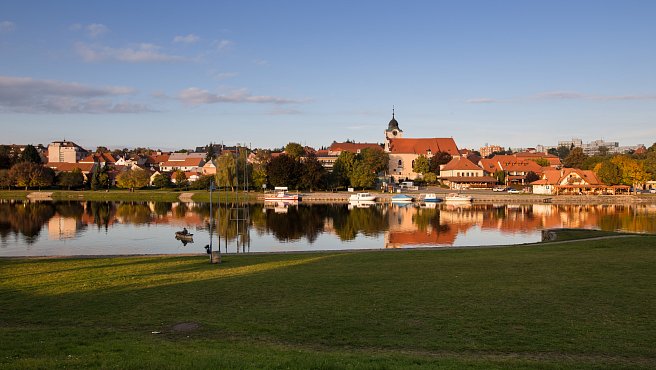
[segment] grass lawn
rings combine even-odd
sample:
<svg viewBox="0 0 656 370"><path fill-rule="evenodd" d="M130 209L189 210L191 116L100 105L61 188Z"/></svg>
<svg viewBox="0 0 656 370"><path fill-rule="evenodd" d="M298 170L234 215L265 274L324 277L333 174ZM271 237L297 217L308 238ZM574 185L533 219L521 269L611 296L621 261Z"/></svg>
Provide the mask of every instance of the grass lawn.
<svg viewBox="0 0 656 370"><path fill-rule="evenodd" d="M656 368L656 236L641 236L624 238L491 249L412 250L339 253L226 255L221 265L209 265L207 257L137 257L90 259L0 259L0 368L52 368L75 367L112 368L404 368L436 367L451 368Z"/></svg>
<svg viewBox="0 0 656 370"><path fill-rule="evenodd" d="M175 202L179 201L180 194L185 193L194 193L192 200L196 202L209 202L209 192L205 190L190 190L186 191L176 190L137 190L133 192L126 190L113 189L109 191L100 190L96 191L86 190L73 191L59 190L43 190L43 192L52 192L52 200L69 200L92 201L146 201ZM23 200L27 199L27 195L38 190L25 191L23 190L0 190L0 199L12 199ZM258 194L254 192L248 193L241 192L238 199L252 201L256 200ZM236 199L236 192L228 192L228 198L231 202ZM213 196L214 203L218 202L219 193L215 192ZM225 199L226 194L221 192L221 201Z"/></svg>

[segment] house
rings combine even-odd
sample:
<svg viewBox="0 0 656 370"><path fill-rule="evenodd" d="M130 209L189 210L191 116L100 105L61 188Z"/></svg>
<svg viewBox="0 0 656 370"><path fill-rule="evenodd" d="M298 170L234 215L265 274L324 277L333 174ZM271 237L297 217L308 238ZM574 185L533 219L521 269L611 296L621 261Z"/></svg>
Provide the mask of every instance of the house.
<svg viewBox="0 0 656 370"><path fill-rule="evenodd" d="M363 149L368 148L379 150L383 150L382 145L375 143L363 143L345 142L339 143L334 141L328 149L326 153L330 156L339 156L342 151L353 152L351 153L359 154Z"/></svg>
<svg viewBox="0 0 656 370"><path fill-rule="evenodd" d="M532 161L539 160L543 160L549 163L549 166L553 168L559 168L563 165L559 157L551 154L546 153L534 152L530 152L522 152L514 153L513 156L519 159L534 160Z"/></svg>
<svg viewBox="0 0 656 370"><path fill-rule="evenodd" d="M92 174L98 165L97 163L80 163L58 162L49 162L45 165L52 169L57 173L64 172L71 172L75 170L75 169L79 169L84 177L84 181L86 182L90 179Z"/></svg>
<svg viewBox="0 0 656 370"><path fill-rule="evenodd" d="M453 138L403 138L403 132L400 128L393 112L393 116L388 125L385 135L386 139L384 149L389 155L389 160L388 171L390 176L396 180L408 178L409 179L418 179L422 175L413 171L414 161L421 155L430 158L435 154L439 152L445 152L452 156L452 158L460 158L460 153L456 144Z"/></svg>
<svg viewBox="0 0 656 370"><path fill-rule="evenodd" d="M535 181L530 184L532 186L534 194L552 195L569 194L615 194L627 192L630 187L622 185L610 186L603 184L593 171L573 168L564 168L559 170L553 169L548 169L543 172L540 180Z"/></svg>
<svg viewBox="0 0 656 370"><path fill-rule="evenodd" d="M505 176L505 184L526 185L526 176L531 172L532 172L539 176L543 172L543 168L533 160L519 158L512 155L496 155L489 159L482 158L479 163L487 175L493 176L498 172L503 172Z"/></svg>
<svg viewBox="0 0 656 370"><path fill-rule="evenodd" d="M172 172L178 170L186 172L191 171L198 172L202 172L201 167L205 164L204 157L190 156L186 157L175 155L181 153L175 153L170 156L169 160L160 165L160 172Z"/></svg>
<svg viewBox="0 0 656 370"><path fill-rule="evenodd" d="M146 167L147 167L153 170L159 170L162 164L163 164L169 160L171 153L167 153L157 152L157 153L149 155L147 160L146 163Z"/></svg>
<svg viewBox="0 0 656 370"><path fill-rule="evenodd" d="M64 140L62 141L55 141L48 145L48 162L63 163L74 163L78 162L82 159L87 156L88 152L83 148L71 141Z"/></svg>
<svg viewBox="0 0 656 370"><path fill-rule="evenodd" d="M79 161L79 163L84 163L86 164L91 163L95 163L101 167L108 166L112 166L117 164L117 160L113 157L111 153L105 152L107 153L94 153L87 156Z"/></svg>
<svg viewBox="0 0 656 370"><path fill-rule="evenodd" d="M217 170L216 161L212 160L207 162L202 166L201 171L203 175L212 175L216 174Z"/></svg>
<svg viewBox="0 0 656 370"><path fill-rule="evenodd" d="M461 157L459 158L454 158L448 163L440 167L440 174L439 178L443 181L443 183L453 189L486 188L491 188L497 183L497 179L488 175L486 175L484 170L473 162L466 158Z"/></svg>

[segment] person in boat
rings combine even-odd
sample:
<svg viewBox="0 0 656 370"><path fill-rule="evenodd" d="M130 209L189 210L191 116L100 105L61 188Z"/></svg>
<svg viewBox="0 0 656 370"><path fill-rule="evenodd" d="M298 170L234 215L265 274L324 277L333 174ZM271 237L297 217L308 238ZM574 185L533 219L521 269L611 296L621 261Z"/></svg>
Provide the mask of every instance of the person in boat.
<svg viewBox="0 0 656 370"><path fill-rule="evenodd" d="M185 228L187 227L183 228L182 232L180 233L183 235L188 235L188 230Z"/></svg>

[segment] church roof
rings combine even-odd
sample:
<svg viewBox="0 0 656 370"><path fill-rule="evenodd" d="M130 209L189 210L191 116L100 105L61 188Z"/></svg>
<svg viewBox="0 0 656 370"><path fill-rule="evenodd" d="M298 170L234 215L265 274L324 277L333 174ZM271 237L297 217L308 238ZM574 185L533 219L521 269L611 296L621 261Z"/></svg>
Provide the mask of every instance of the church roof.
<svg viewBox="0 0 656 370"><path fill-rule="evenodd" d="M389 139L389 147L390 153L401 154L410 154L427 155L429 150L433 154L440 152L445 152L451 155L452 157L460 155L455 142L452 138L396 138L392 139Z"/></svg>
<svg viewBox="0 0 656 370"><path fill-rule="evenodd" d="M395 119L394 110L393 112L392 118L389 122L387 131L391 131L395 129L402 132L402 131L399 127L398 121Z"/></svg>

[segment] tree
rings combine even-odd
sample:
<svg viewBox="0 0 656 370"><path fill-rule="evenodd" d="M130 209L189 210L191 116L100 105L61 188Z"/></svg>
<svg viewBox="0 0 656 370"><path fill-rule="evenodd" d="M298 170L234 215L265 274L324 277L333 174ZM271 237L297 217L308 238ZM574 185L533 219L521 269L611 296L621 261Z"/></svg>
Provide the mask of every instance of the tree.
<svg viewBox="0 0 656 370"><path fill-rule="evenodd" d="M526 174L525 178L525 182L528 184L529 184L540 179L540 176L535 173L536 172L530 171Z"/></svg>
<svg viewBox="0 0 656 370"><path fill-rule="evenodd" d="M555 156L559 156L559 154L558 149L554 148L551 148L547 150L547 153Z"/></svg>
<svg viewBox="0 0 656 370"><path fill-rule="evenodd" d="M205 148L206 149L206 153L205 162L213 161L216 155L215 148L214 144L210 142Z"/></svg>
<svg viewBox="0 0 656 370"><path fill-rule="evenodd" d="M563 160L570 154L571 148L566 146L559 146L557 149L557 154L561 161Z"/></svg>
<svg viewBox="0 0 656 370"><path fill-rule="evenodd" d="M236 168L236 161L231 152L226 152L218 158L216 162L217 170L215 177L217 186L221 186L230 187L234 192L234 187L237 183Z"/></svg>
<svg viewBox="0 0 656 370"><path fill-rule="evenodd" d="M95 151L95 153L100 153L98 154L105 153L110 152L110 151L107 147L103 146L98 146Z"/></svg>
<svg viewBox="0 0 656 370"><path fill-rule="evenodd" d="M21 187L25 187L25 191L30 187L43 187L52 186L54 179L54 172L52 169L30 162L22 162L16 164L9 170L8 174L12 178L15 185Z"/></svg>
<svg viewBox="0 0 656 370"><path fill-rule="evenodd" d="M29 162L37 164L41 164L42 162L41 157L39 153L35 147L31 145L27 145L22 152L20 157L20 161L25 162Z"/></svg>
<svg viewBox="0 0 656 370"><path fill-rule="evenodd" d="M0 145L0 169L9 169L13 165L12 160L10 147L7 145Z"/></svg>
<svg viewBox="0 0 656 370"><path fill-rule="evenodd" d="M81 187L84 183L84 176L79 168L75 168L72 172L62 172L58 174L57 179L57 185L62 186L60 187L65 187L69 190L74 187Z"/></svg>
<svg viewBox="0 0 656 370"><path fill-rule="evenodd" d="M365 148L360 151L360 156L365 164L376 173L387 172L389 165L389 154L384 152L382 149L370 148Z"/></svg>
<svg viewBox="0 0 656 370"><path fill-rule="evenodd" d="M494 176L499 184L505 184L506 182L506 175L505 171L501 170L499 170L494 173Z"/></svg>
<svg viewBox="0 0 656 370"><path fill-rule="evenodd" d="M644 164L626 155L620 155L612 158L611 162L618 166L622 175L622 182L626 185L631 185L635 189L639 184L643 184L649 179L649 175L645 169Z"/></svg>
<svg viewBox="0 0 656 370"><path fill-rule="evenodd" d="M587 159L587 155L585 155L582 148L576 147L570 151L569 155L563 160L563 166L570 168L581 168L583 163Z"/></svg>
<svg viewBox="0 0 656 370"><path fill-rule="evenodd" d="M5 169L0 169L0 188L7 188L9 191L13 183L13 179L11 178L9 174L9 170Z"/></svg>
<svg viewBox="0 0 656 370"><path fill-rule="evenodd" d="M429 172L430 172L430 162L428 158L423 155L419 155L413 162L413 171L417 173L425 174Z"/></svg>
<svg viewBox="0 0 656 370"><path fill-rule="evenodd" d="M161 189L162 188L166 188L171 186L172 184L170 178L167 174L162 174L160 173L153 178L153 186Z"/></svg>
<svg viewBox="0 0 656 370"><path fill-rule="evenodd" d="M440 166L446 164L452 160L452 156L448 153L444 152L436 152L430 159L429 167L431 172L432 172L439 175L440 171Z"/></svg>
<svg viewBox="0 0 656 370"><path fill-rule="evenodd" d="M267 170L269 181L272 186L286 186L292 189L297 189L300 181L301 169L300 163L289 156L285 154L272 158L267 167Z"/></svg>
<svg viewBox="0 0 656 370"><path fill-rule="evenodd" d="M187 177L186 177L185 173L181 170L177 170L173 173L172 178L178 188L180 188L188 185Z"/></svg>
<svg viewBox="0 0 656 370"><path fill-rule="evenodd" d="M145 170L139 169L131 169L121 173L117 176L116 181L118 187L126 189L130 189L130 191L134 191L136 189L148 186L150 179L149 175Z"/></svg>
<svg viewBox="0 0 656 370"><path fill-rule="evenodd" d="M292 142L290 142L285 146L285 150L284 151L286 155L294 159L297 159L305 155L305 149L300 144Z"/></svg>
<svg viewBox="0 0 656 370"><path fill-rule="evenodd" d="M210 183L214 178L214 176L212 175L202 175L195 181L190 183L190 187L191 189L200 190L205 190L209 189Z"/></svg>
<svg viewBox="0 0 656 370"><path fill-rule="evenodd" d="M550 162L547 159L543 158L532 158L534 159L530 159L542 167L548 167L550 166Z"/></svg>
<svg viewBox="0 0 656 370"><path fill-rule="evenodd" d="M617 185L622 183L622 174L620 168L614 163L609 160L607 160L597 164L594 168L594 172L596 173L598 177L604 184L611 185Z"/></svg>
<svg viewBox="0 0 656 370"><path fill-rule="evenodd" d="M377 178L376 174L367 164L362 161L357 161L355 164L353 169L349 178L351 186L356 187L366 188L370 188L374 186Z"/></svg>
<svg viewBox="0 0 656 370"><path fill-rule="evenodd" d="M433 172L429 172L423 175L423 179L426 183L431 184L436 183L437 181L437 175Z"/></svg>
<svg viewBox="0 0 656 370"><path fill-rule="evenodd" d="M312 191L318 189L322 187L325 181L326 170L322 165L317 158L315 154L309 154L304 162L303 162L301 178L300 179L300 187Z"/></svg>

